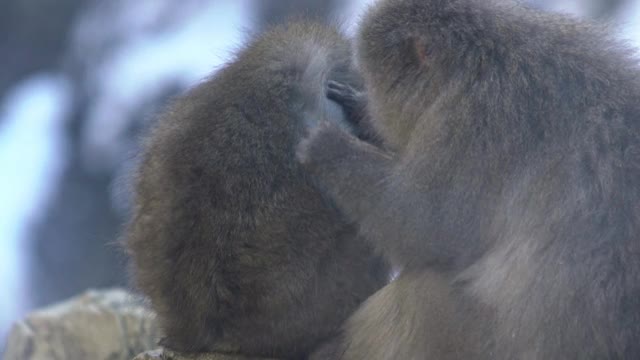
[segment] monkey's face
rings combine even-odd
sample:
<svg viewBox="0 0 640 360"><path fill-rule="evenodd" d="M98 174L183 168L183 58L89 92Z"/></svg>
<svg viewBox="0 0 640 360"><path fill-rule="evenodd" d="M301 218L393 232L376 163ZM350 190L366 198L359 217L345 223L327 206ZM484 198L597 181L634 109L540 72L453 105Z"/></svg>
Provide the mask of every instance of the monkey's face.
<svg viewBox="0 0 640 360"><path fill-rule="evenodd" d="M357 46L358 65L363 72L372 100L371 105L376 123L389 142L399 148L403 147L417 122L428 108L447 87L467 57L466 34L456 29L457 23L456 16L465 9L455 0L388 0L380 3L370 9L362 23Z"/></svg>

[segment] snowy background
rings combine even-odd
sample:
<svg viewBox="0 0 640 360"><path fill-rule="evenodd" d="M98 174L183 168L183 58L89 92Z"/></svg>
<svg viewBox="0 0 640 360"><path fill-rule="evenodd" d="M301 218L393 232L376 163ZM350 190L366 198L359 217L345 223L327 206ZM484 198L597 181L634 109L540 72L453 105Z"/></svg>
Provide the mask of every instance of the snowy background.
<svg viewBox="0 0 640 360"><path fill-rule="evenodd" d="M137 139L167 100L216 70L247 37L294 14L306 14L325 19L337 19L351 29L369 0L108 0L1 0L0 5L0 135L0 355L8 326L28 310L67 298L89 287L105 287L125 284L124 257L115 243L127 214L128 198L125 178L137 149ZM622 37L640 46L640 0L529 0L536 5L614 24Z"/></svg>

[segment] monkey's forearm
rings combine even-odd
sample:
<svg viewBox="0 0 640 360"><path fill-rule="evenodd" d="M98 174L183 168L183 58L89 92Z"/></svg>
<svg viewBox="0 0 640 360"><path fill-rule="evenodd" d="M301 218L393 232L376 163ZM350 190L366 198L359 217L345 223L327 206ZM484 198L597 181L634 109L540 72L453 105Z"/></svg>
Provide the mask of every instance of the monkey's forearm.
<svg viewBox="0 0 640 360"><path fill-rule="evenodd" d="M298 147L298 158L302 164L334 201L347 217L360 224L362 234L378 248L390 257L392 261L402 258L415 265L441 263L445 263L455 257L457 242L438 232L431 211L429 195L415 188L413 184L398 177L394 170L395 156L356 138L328 123L321 123Z"/></svg>
<svg viewBox="0 0 640 360"><path fill-rule="evenodd" d="M298 149L298 157L300 161L310 173L329 194L344 213L354 221L359 221L378 200L376 194L380 194L384 187L384 182L391 173L392 155L349 135L332 125L325 123L314 129L308 138L301 142Z"/></svg>

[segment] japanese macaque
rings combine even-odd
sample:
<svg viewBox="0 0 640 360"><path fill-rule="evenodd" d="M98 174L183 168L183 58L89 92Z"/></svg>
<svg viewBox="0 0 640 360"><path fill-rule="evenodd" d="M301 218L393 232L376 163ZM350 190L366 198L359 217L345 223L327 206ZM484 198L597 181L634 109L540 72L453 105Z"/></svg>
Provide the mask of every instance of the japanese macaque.
<svg viewBox="0 0 640 360"><path fill-rule="evenodd" d="M315 358L364 359L640 359L640 73L636 59L626 47L597 26L561 15L540 12L508 1L454 0L384 0L372 7L363 20L357 39L356 60L364 76L372 124L386 145L384 149L362 141L324 120L298 146L298 159L346 215L361 226L361 234L403 271L397 279L370 298L345 325L343 338L316 354ZM334 97L350 99L348 86L334 86Z"/></svg>
<svg viewBox="0 0 640 360"><path fill-rule="evenodd" d="M136 179L134 215L127 229L126 242L131 258L132 277L136 285L150 300L164 335L163 346L182 352L214 352L286 359L302 358L320 343L334 336L344 321L367 297L387 283L387 265L357 233L357 229L315 185L295 159L295 147L308 127L325 119L356 135L361 132L355 122L350 122L341 107L326 97L329 81L351 84L356 90L363 82L352 66L350 45L335 29L298 22L275 28L260 36L239 52L236 58L213 76L173 103L159 121L146 141Z"/></svg>

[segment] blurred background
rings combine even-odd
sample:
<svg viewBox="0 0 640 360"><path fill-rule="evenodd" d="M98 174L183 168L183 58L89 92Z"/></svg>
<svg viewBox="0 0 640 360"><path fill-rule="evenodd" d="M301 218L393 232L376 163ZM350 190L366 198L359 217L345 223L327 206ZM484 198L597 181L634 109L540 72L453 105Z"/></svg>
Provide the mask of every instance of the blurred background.
<svg viewBox="0 0 640 360"><path fill-rule="evenodd" d="M351 31L369 0L0 0L0 176L0 355L9 325L31 309L65 299L86 289L126 285L125 259L116 243L129 208L126 177L138 148L138 138L167 100L215 71L252 34L296 14L304 14L344 24L346 32ZM620 37L640 46L640 0L529 0L533 5L613 24Z"/></svg>

